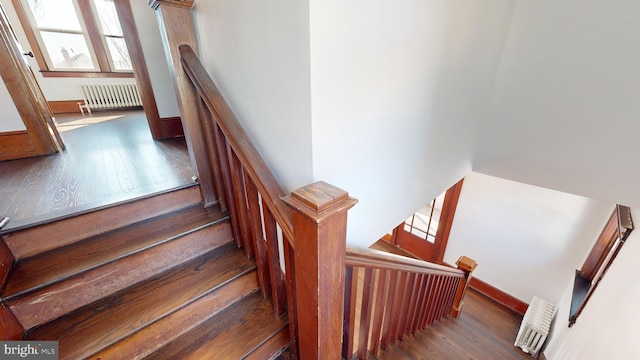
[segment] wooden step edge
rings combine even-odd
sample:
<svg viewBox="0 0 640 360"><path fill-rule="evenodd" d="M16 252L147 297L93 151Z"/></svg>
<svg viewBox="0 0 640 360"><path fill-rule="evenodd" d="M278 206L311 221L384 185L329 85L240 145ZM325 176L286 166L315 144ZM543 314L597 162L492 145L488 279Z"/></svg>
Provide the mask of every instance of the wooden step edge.
<svg viewBox="0 0 640 360"><path fill-rule="evenodd" d="M3 298L7 301L11 301L14 299L26 296L30 293L36 292L42 289L67 280L76 276L82 276L82 274L86 273L98 268L103 267L122 260L130 256L133 256L139 253L175 240L181 237L190 235L198 231L227 222L229 220L229 216L225 216L225 217L215 220L189 230L183 232L146 246L137 249L128 253L120 255L109 260L94 264L91 266L78 271L61 276L36 286L9 294L4 294L4 288L2 292ZM220 246L233 241L233 237L230 236L226 242L219 243Z"/></svg>
<svg viewBox="0 0 640 360"><path fill-rule="evenodd" d="M96 359L118 359L125 360L142 359L154 353L176 339L180 337L214 317L243 298L259 291L256 272L252 271L221 284L215 289L168 315L138 330L130 336L122 339L94 354L89 358Z"/></svg>
<svg viewBox="0 0 640 360"><path fill-rule="evenodd" d="M84 358L112 344L190 304L212 292L223 287L233 279L239 278L246 274L255 273L255 263L245 258L232 242L222 248L206 254L191 262L173 270L138 287L132 288L103 299L99 302L62 318L51 324L34 330L28 334L28 339L60 339L61 359L77 359ZM239 261L235 265L231 265L227 258ZM220 262L226 266L222 267L215 264Z"/></svg>
<svg viewBox="0 0 640 360"><path fill-rule="evenodd" d="M71 278L66 281L60 282L18 298L12 299L7 303L26 331L43 325L118 292L145 282L192 260L228 242L230 234L216 237L214 233L209 234L200 232L193 233L125 258L131 263L126 266L115 266L113 262L108 266L100 267L84 273L80 276ZM219 227L209 227L202 231L211 232Z"/></svg>
<svg viewBox="0 0 640 360"><path fill-rule="evenodd" d="M3 238L16 260L27 258L94 236L128 225L178 210L200 202L200 195L197 187L190 187L130 201L89 212L80 215L51 222L3 234Z"/></svg>
<svg viewBox="0 0 640 360"><path fill-rule="evenodd" d="M120 197L120 199L113 200L99 201L84 205L74 208L73 213L68 210L62 210L50 212L49 213L15 221L9 221L5 227L0 230L0 235L10 233L59 221L78 216L119 206L127 203L139 201L153 197L190 188L198 187L198 183L189 183L168 189L147 194L132 198L125 196Z"/></svg>
<svg viewBox="0 0 640 360"><path fill-rule="evenodd" d="M246 356L259 345L283 328L288 326L287 317L276 316L271 299L264 299L259 292L226 310L217 317L194 330L195 334L189 334L188 339L183 338L176 340L175 346L171 345L159 352L154 358L162 359L167 358L180 358L184 360L200 360L216 353L224 353L228 358L241 359Z"/></svg>
<svg viewBox="0 0 640 360"><path fill-rule="evenodd" d="M0 340L6 341L9 340L22 340L24 335L24 330L21 325L17 319L11 311L3 302L0 306L0 324L3 326L0 326Z"/></svg>
<svg viewBox="0 0 640 360"><path fill-rule="evenodd" d="M10 250L4 242L0 236L0 294L3 293L8 280L14 267L16 262L14 257Z"/></svg>
<svg viewBox="0 0 640 360"><path fill-rule="evenodd" d="M288 324L285 324L282 329L276 333L254 349L247 355L242 360L264 360L266 359L271 360L275 359L290 347L290 337Z"/></svg>

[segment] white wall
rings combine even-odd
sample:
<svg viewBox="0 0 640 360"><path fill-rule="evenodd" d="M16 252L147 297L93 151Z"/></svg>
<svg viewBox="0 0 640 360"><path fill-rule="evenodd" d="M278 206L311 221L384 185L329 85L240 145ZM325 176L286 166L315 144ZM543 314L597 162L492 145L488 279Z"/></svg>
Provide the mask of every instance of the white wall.
<svg viewBox="0 0 640 360"><path fill-rule="evenodd" d="M629 360L638 358L637 341L640 337L640 313L637 308L640 303L640 282L637 275L640 271L640 263L637 259L640 255L640 232L637 228L631 234L574 325L568 329L568 316L573 285L573 273L557 274L565 279L567 286L557 314L552 334L544 353L549 360L607 359ZM640 211L632 208L632 216L637 226L640 219Z"/></svg>
<svg viewBox="0 0 640 360"><path fill-rule="evenodd" d="M453 265L460 256L465 255L477 261L479 265L474 272L475 277L527 303L534 295L556 304L560 301L568 277L582 264L615 206L613 203L600 201L472 172L465 179L452 227L444 261Z"/></svg>
<svg viewBox="0 0 640 360"><path fill-rule="evenodd" d="M0 81L0 133L4 132L27 130L16 107L8 91L6 86L3 81Z"/></svg>
<svg viewBox="0 0 640 360"><path fill-rule="evenodd" d="M476 135L484 120L503 45L506 38L514 2L509 0L462 1L430 0L384 0L370 1L310 0L311 99L313 148L313 176L343 188L361 201L349 212L348 241L353 245L369 245L410 215L470 172Z"/></svg>
<svg viewBox="0 0 640 360"><path fill-rule="evenodd" d="M519 0L517 4L493 96L490 120L473 170L488 174L633 206L640 206L640 193L636 190L640 179L637 156L640 152L638 137L640 133L640 102L637 95L640 91L640 42L636 40L640 29L640 2L623 0L604 1L594 0Z"/></svg>
<svg viewBox="0 0 640 360"><path fill-rule="evenodd" d="M162 45L156 20L152 9L142 1L130 1L145 56L159 112L161 117L170 117L179 115L178 109ZM77 100L84 98L78 84L83 83L96 82L95 78L75 78L43 77L39 71L38 63L32 58L27 58L48 101ZM25 51L29 51L32 47L29 43L13 6L11 0L0 0L19 42ZM102 78L99 82L118 82L124 80L116 78ZM124 79L128 81L133 79Z"/></svg>
<svg viewBox="0 0 640 360"><path fill-rule="evenodd" d="M216 0L212 1L196 1L194 12L200 38L200 52L205 65L247 132L283 187L288 191L312 182L311 136L309 70L309 13L307 1L277 0L267 2L256 0Z"/></svg>

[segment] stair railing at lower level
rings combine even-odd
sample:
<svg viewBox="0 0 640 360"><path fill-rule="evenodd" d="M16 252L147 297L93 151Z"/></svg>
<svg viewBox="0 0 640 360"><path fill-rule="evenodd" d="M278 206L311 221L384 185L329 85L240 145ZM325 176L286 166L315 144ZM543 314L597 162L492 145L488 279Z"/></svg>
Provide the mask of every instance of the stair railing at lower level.
<svg viewBox="0 0 640 360"><path fill-rule="evenodd" d="M450 314L457 315L462 297L470 272L459 265L459 269L452 268L375 250L367 249L362 250L348 249L346 257L346 268L344 322L344 340L342 348L342 358L347 359L357 358L365 359L368 353L377 354L379 349L386 350L389 345L418 330L423 329Z"/></svg>

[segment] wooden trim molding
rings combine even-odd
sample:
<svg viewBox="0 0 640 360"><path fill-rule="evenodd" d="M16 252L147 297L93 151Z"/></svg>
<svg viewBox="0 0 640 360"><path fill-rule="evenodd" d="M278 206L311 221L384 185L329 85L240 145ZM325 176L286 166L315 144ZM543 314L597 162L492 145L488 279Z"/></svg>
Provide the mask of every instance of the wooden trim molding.
<svg viewBox="0 0 640 360"><path fill-rule="evenodd" d="M0 290L4 291L4 287L11 271L12 271L15 259L11 251L6 244L2 238L0 238ZM0 220L2 217L0 215Z"/></svg>
<svg viewBox="0 0 640 360"><path fill-rule="evenodd" d="M73 78L134 78L134 74L131 72L107 72L67 71L51 71L41 70L40 72L43 77L50 77Z"/></svg>
<svg viewBox="0 0 640 360"><path fill-rule="evenodd" d="M179 116L172 117L160 118L160 125L162 129L162 133L166 135L165 137L180 137L184 136L184 131L182 125L181 117Z"/></svg>
<svg viewBox="0 0 640 360"><path fill-rule="evenodd" d="M83 103L85 100L79 99L77 100L72 100L52 101L48 101L49 106L54 114L69 113L81 113L78 103Z"/></svg>
<svg viewBox="0 0 640 360"><path fill-rule="evenodd" d="M528 304L506 293L501 290L494 287L474 277L470 280L469 285L471 288L479 292L500 304L524 316L525 313L528 307Z"/></svg>
<svg viewBox="0 0 640 360"><path fill-rule="evenodd" d="M4 161L36 156L38 155L38 151L31 137L27 131L16 131L10 132L0 133L0 161Z"/></svg>

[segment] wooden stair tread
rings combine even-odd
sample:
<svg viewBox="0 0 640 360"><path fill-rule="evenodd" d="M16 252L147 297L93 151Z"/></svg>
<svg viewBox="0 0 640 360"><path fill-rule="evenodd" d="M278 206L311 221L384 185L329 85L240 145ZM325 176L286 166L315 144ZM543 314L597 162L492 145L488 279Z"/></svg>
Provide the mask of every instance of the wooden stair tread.
<svg viewBox="0 0 640 360"><path fill-rule="evenodd" d="M27 332L36 327L45 324L66 314L72 312L124 289L152 278L158 274L176 267L220 246L232 240L228 222L217 226L206 228L134 254L103 266L96 268L10 300L8 304L19 321Z"/></svg>
<svg viewBox="0 0 640 360"><path fill-rule="evenodd" d="M262 360L275 358L281 354L284 351L289 348L290 344L290 336L288 327L284 327L276 334L260 346L260 347L243 359L246 360Z"/></svg>
<svg viewBox="0 0 640 360"><path fill-rule="evenodd" d="M175 311L185 313L189 321L196 321L194 308L204 309L199 312L205 315L219 311L216 307L225 303L216 304L208 299L226 297L230 298L241 297L257 289L255 266L234 244L227 244L183 267L170 271L155 279L103 300L100 304L68 316L45 331L38 329L28 336L34 339L55 339L60 341L61 359L74 359L86 357L114 343L147 326L158 326L153 324L156 320L172 316ZM166 321L160 320L157 324L162 327L166 326ZM243 281L234 281L241 277Z"/></svg>
<svg viewBox="0 0 640 360"><path fill-rule="evenodd" d="M272 337L288 326L286 319L279 317L275 314L271 300L264 300L258 291L251 295L246 297L234 305L166 346L147 358L152 359L206 359L215 358L217 354L223 354L226 359L243 359L261 346L268 339Z"/></svg>
<svg viewBox="0 0 640 360"><path fill-rule="evenodd" d="M258 290L257 276L254 271L243 275L216 290L211 292L194 302L144 328L130 336L119 341L91 356L94 359L107 359L120 360L141 359L153 353L175 339L185 334L222 311L228 306L238 301L242 298ZM61 347L62 359L66 358L63 345Z"/></svg>
<svg viewBox="0 0 640 360"><path fill-rule="evenodd" d="M190 187L130 202L50 223L5 234L2 237L17 261L65 246L87 238L160 215L169 213L200 202L199 187Z"/></svg>
<svg viewBox="0 0 640 360"><path fill-rule="evenodd" d="M173 213L167 214L143 221L82 241L18 262L11 273L10 280L3 292L2 297L7 298L38 286L42 286L76 273L93 268L144 248L214 223L224 218L224 214L216 209L204 209L199 205L193 205Z"/></svg>

